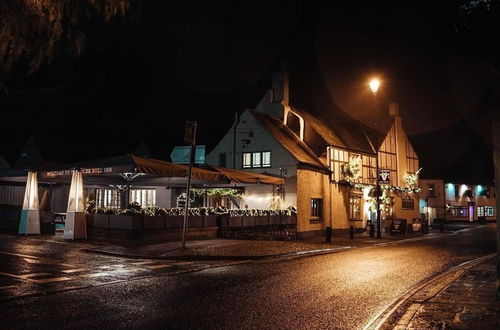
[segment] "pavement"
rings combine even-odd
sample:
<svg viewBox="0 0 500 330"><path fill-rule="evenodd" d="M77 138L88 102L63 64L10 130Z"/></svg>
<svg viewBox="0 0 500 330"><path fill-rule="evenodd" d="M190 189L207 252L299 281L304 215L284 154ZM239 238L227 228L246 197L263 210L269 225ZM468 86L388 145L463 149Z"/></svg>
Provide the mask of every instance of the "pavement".
<svg viewBox="0 0 500 330"><path fill-rule="evenodd" d="M366 329L392 329L396 330L405 329L500 329L500 301L495 301L496 283L496 254L482 257L451 269L426 281L410 294L396 302L388 312L377 319Z"/></svg>
<svg viewBox="0 0 500 330"><path fill-rule="evenodd" d="M168 242L149 244L134 241L126 242L101 243L95 247L85 249L86 252L131 258L159 258L190 260L240 260L272 258L276 258L297 255L310 255L337 252L348 249L379 245L394 244L402 241L428 239L452 234L452 232L439 233L435 232L424 235L418 234L406 236L396 236L384 235L380 240L365 234L357 234L354 239L349 239L349 236L333 236L331 243L324 243L324 237L314 237L306 240L290 241L268 241L221 239L199 240L186 241L186 249L181 248L181 242Z"/></svg>

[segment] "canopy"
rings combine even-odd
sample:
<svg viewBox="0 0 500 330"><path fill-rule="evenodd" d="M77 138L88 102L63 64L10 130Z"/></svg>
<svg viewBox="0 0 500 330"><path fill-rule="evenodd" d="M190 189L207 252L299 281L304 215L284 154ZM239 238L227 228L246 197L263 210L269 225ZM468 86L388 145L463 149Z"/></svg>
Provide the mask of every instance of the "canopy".
<svg viewBox="0 0 500 330"><path fill-rule="evenodd" d="M122 156L112 157L63 165L53 165L49 170L45 169L39 171L40 179L46 182L55 182L59 181L64 182L70 180L73 169L80 169L86 181L109 180L121 179L120 175L124 173L140 173L144 174L139 181L149 178L183 178L188 176L188 166L151 158L140 157L133 155L124 155ZM192 178L204 182L210 182L218 184L223 183L240 183L253 184L257 183L270 184L284 184L284 179L268 175L255 173L244 171L219 167L215 167L208 169L193 167L192 172ZM23 169L9 169L0 171L0 177L24 177L29 170Z"/></svg>

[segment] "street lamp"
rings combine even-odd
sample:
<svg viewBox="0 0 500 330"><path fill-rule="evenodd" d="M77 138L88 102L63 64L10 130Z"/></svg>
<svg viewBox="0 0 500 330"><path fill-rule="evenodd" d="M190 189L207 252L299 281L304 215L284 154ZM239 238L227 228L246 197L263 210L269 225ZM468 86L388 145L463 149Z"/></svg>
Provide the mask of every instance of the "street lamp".
<svg viewBox="0 0 500 330"><path fill-rule="evenodd" d="M375 96L379 88L381 83L379 79L378 78L374 78L370 80L369 85L370 89Z"/></svg>
<svg viewBox="0 0 500 330"><path fill-rule="evenodd" d="M381 238L381 224L380 203L380 196L382 193L381 188L379 182L379 167L378 154L378 150L375 150L376 154L376 196L377 218L377 238ZM376 96L377 93L381 83L379 79L378 78L374 78L370 80L369 84L368 84L374 96ZM377 119L376 117L376 121L377 123ZM377 113L376 116L377 118Z"/></svg>

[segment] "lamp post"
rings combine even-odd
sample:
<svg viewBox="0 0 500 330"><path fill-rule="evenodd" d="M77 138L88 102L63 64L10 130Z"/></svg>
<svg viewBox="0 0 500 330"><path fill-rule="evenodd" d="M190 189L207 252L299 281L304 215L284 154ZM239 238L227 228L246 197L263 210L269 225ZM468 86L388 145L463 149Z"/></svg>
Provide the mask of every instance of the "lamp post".
<svg viewBox="0 0 500 330"><path fill-rule="evenodd" d="M381 188L379 182L379 167L378 154L378 150L375 150L376 154L376 197L377 219L377 238L381 238L381 224L380 203L380 196L382 193ZM375 78L370 80L369 85L370 88L375 98L381 83L379 79ZM375 125L377 128L377 112L375 115Z"/></svg>

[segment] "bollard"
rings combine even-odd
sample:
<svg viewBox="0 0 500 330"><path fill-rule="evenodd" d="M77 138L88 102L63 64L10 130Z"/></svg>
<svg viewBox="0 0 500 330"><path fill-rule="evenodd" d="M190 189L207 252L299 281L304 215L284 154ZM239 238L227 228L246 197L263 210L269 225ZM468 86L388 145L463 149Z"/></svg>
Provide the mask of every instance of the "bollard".
<svg viewBox="0 0 500 330"><path fill-rule="evenodd" d="M325 235L325 243L331 243L332 229L332 228L328 226L327 228L326 226Z"/></svg>
<svg viewBox="0 0 500 330"><path fill-rule="evenodd" d="M349 237L351 240L354 238L354 227L352 226L350 226L350 230Z"/></svg>
<svg viewBox="0 0 500 330"><path fill-rule="evenodd" d="M370 224L369 232L369 236L371 237L375 237L375 226L374 224Z"/></svg>

